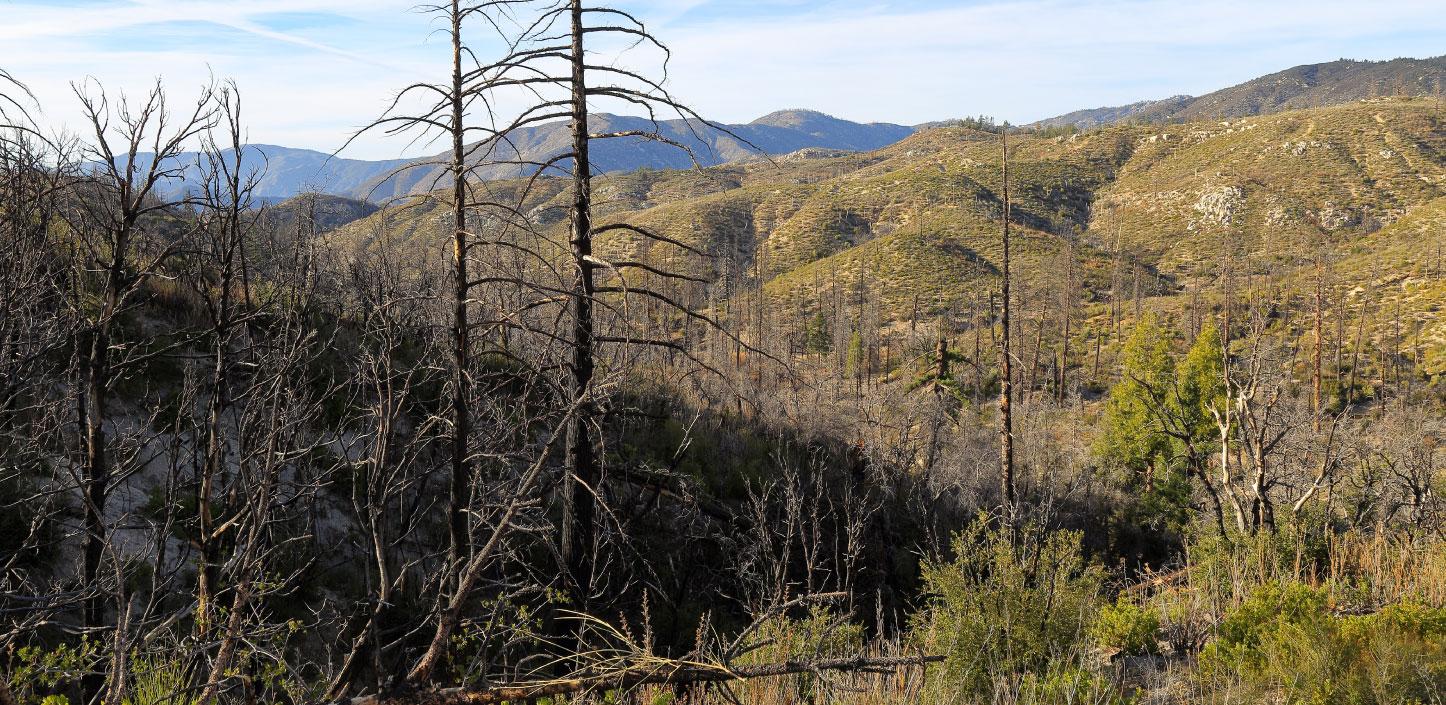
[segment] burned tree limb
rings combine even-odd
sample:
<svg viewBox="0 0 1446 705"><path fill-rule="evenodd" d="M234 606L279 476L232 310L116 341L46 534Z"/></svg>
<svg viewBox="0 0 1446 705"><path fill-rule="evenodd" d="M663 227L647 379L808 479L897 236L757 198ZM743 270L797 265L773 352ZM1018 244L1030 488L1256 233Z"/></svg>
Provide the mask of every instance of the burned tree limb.
<svg viewBox="0 0 1446 705"><path fill-rule="evenodd" d="M367 696L345 701L345 705L486 705L543 697L597 691L627 689L647 685L681 685L736 682L746 680L827 671L858 672L870 673L942 662L944 656L924 655L920 656L875 657L856 656L812 661L791 661L737 668L714 665L673 662L602 674L493 687L473 690L458 688L391 696Z"/></svg>

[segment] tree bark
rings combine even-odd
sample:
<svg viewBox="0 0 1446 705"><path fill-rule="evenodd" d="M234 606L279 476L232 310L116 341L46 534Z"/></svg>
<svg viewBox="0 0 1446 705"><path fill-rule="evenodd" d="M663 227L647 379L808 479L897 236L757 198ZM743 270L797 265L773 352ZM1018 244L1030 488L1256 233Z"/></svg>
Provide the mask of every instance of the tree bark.
<svg viewBox="0 0 1446 705"><path fill-rule="evenodd" d="M1012 370L1010 344L1010 216L1007 134L1006 130L1001 133L1001 165L1003 181L1003 203L1001 287L1002 308L1000 316L1002 331L999 341L1000 420L999 435L1000 439L1001 499L1006 520L1012 524L1016 497L1012 424Z"/></svg>
<svg viewBox="0 0 1446 705"><path fill-rule="evenodd" d="M467 199L463 115L464 106L462 62L463 50L461 33L462 9L459 0L453 0L450 14L452 49L451 117L453 202L453 292L452 353L454 370L452 410L451 469L448 512L449 543L448 571L460 572L467 541L466 499L470 481L468 450L471 423L469 406L470 378L468 374L469 348L467 241L466 222Z"/></svg>
<svg viewBox="0 0 1446 705"><path fill-rule="evenodd" d="M571 23L573 184L570 245L573 267L569 394L575 407L566 431L565 468L568 474L564 486L564 518L561 535L561 551L575 600L574 609L586 612L591 591L592 555L594 547L594 489L598 481L599 469L591 434L595 411L587 400L594 375L593 300L595 289L592 264L590 166L583 14L581 0L572 0L570 4Z"/></svg>

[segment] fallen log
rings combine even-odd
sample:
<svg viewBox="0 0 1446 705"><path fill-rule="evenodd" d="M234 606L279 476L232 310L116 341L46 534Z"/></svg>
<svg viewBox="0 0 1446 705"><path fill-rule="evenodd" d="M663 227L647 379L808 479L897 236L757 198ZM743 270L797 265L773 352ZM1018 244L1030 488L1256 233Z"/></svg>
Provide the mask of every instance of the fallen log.
<svg viewBox="0 0 1446 705"><path fill-rule="evenodd" d="M1186 580L1189 575L1189 567L1174 570L1168 573L1157 573L1146 576L1145 580L1125 588L1124 592L1131 594L1143 593L1158 588L1171 585Z"/></svg>
<svg viewBox="0 0 1446 705"><path fill-rule="evenodd" d="M794 661L734 668L690 664L658 665L597 675L472 689L460 688L408 692L382 696L370 695L351 699L348 705L492 705L541 697L631 688L649 684L678 685L732 682L760 678L826 671L879 672L902 667L942 662L945 657L921 655L892 657L851 657L810 661Z"/></svg>

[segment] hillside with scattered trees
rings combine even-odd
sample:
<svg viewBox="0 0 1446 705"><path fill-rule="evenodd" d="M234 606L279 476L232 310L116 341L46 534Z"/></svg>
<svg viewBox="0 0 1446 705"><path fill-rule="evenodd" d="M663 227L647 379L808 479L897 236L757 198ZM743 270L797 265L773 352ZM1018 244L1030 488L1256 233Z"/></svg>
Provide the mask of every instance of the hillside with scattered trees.
<svg viewBox="0 0 1446 705"><path fill-rule="evenodd" d="M264 173L245 159L246 101L233 82L124 95L90 79L74 91L89 132L73 137L45 131L21 76L0 79L0 705L616 703L712 705L1438 703L1446 689L1446 268L1446 114L1437 98L1375 95L1240 118L1072 129L1018 129L983 119L925 127L894 140L705 163L682 136L697 128L740 149L772 130L840 129L807 111L780 111L745 131L709 122L669 91L664 40L626 11L577 0L492 0L432 7L452 70L407 87L366 130L448 147L404 179L428 185L376 203L312 194L272 203ZM590 157L641 143L674 150L666 166L613 173ZM549 149L521 150L507 139L544 125ZM591 120L627 105L662 119ZM509 113L495 97L522 89L533 99Z"/></svg>

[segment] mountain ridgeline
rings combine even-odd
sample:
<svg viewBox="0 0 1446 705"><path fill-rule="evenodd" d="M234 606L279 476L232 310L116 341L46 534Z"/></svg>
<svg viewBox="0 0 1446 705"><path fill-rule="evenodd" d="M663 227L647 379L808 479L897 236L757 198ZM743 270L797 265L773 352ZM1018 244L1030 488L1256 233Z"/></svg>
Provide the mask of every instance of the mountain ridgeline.
<svg viewBox="0 0 1446 705"><path fill-rule="evenodd" d="M657 132L675 144L637 137L623 137L597 141L590 151L595 173L611 173L650 169L682 169L783 155L810 148L869 152L894 143L915 132L911 127L883 123L858 124L807 110L777 111L747 124L714 126L695 120L671 120L654 122L646 118L600 114L592 116L588 129L593 133ZM490 180L514 177L532 173L534 166L492 162L544 162L570 149L571 137L566 122L555 122L514 130L504 140L472 150L480 166L472 172L475 178ZM381 201L433 189L445 169L445 162L436 158L414 161L407 170L384 175L353 195ZM570 168L570 160L561 160L548 173L562 176Z"/></svg>
<svg viewBox="0 0 1446 705"><path fill-rule="evenodd" d="M885 148L921 130L954 124L943 121L912 126L884 123L856 123L805 109L775 111L746 124L714 125L695 120L661 120L605 114L591 116L591 132L657 132L677 145L635 136L598 141L590 152L596 174L704 167L796 154L810 159L831 152L867 152ZM1446 83L1446 56L1424 59L1398 59L1380 62L1344 60L1298 66L1198 97L1184 95L1117 106L1076 111L1025 126L1037 129L1067 127L1086 129L1125 122L1160 124L1238 118L1306 108L1338 105L1376 97L1440 96ZM254 196L269 204L310 192L375 202L424 193L436 187L446 161L440 156L375 161L343 158L313 150L259 144L246 147L245 165L259 174ZM483 180L507 179L527 173L532 167L503 162L543 162L568 150L570 136L565 120L516 129L503 140L477 145L471 150L477 165L472 175ZM192 168L181 181L170 184L170 193L196 190L198 175ZM564 159L551 170L562 175L570 165ZM182 161L194 161L196 154L183 154Z"/></svg>
<svg viewBox="0 0 1446 705"><path fill-rule="evenodd" d="M1200 96L1179 95L1159 100L1141 101L1127 105L1081 110L1034 123L1029 126L1042 128L1071 126L1084 129L1127 121L1150 123L1180 123L1198 120L1227 119L1275 113L1288 110L1336 105L1376 97L1440 96L1446 83L1446 56L1424 59L1401 58L1382 62L1345 60L1298 66Z"/></svg>
<svg viewBox="0 0 1446 705"><path fill-rule="evenodd" d="M647 118L596 114L588 125L593 133L632 132L658 132L689 151L661 142L632 136L601 141L594 146L590 155L596 172L605 173L652 169L681 169L777 156L812 148L828 150L869 151L890 145L915 132L913 127L881 123L859 124L808 110L784 110L741 125L711 125L695 120L668 120L655 123ZM376 202L428 191L435 187L446 163L442 157L373 161L346 159L311 150L265 145L246 146L243 167L260 173L254 194L265 202L281 201L309 191ZM471 150L480 166L473 173L480 179L511 178L530 171L531 167L494 162L544 162L568 150L571 140L567 122L560 121L520 128L494 145L482 144ZM185 179L171 185L172 192L196 189L197 172L190 168ZM552 170L559 175L571 166L565 159ZM195 154L184 154L180 159L194 162Z"/></svg>

